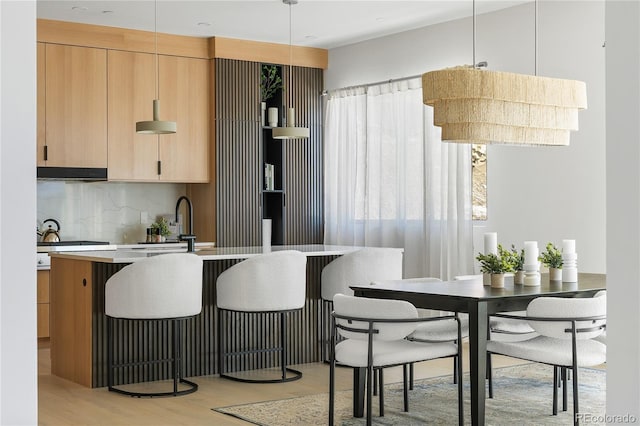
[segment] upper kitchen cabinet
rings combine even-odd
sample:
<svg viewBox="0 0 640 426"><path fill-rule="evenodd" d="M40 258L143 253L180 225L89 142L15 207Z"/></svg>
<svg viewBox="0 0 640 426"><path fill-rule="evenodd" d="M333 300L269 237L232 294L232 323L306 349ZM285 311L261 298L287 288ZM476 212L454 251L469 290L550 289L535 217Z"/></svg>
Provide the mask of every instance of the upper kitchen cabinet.
<svg viewBox="0 0 640 426"><path fill-rule="evenodd" d="M38 44L38 100L44 103L44 112L41 103L38 107L38 149L38 166L58 167L107 168L107 77L106 50L102 49L51 44Z"/></svg>
<svg viewBox="0 0 640 426"><path fill-rule="evenodd" d="M152 100L156 98L156 58L154 54L109 50L108 55L108 130L109 139L108 146L108 180L133 181L205 182L209 180L208 162L209 136L209 73L208 60L162 55L158 55L160 118L177 122L177 134L160 136L135 133L135 122L152 119Z"/></svg>
<svg viewBox="0 0 640 426"><path fill-rule="evenodd" d="M160 70L159 74L160 82L161 118L175 120L177 124L177 132L173 134L160 136L159 152L161 163L161 172L160 179L164 181L183 182L207 182L209 178L209 94L210 88L209 77L209 60L171 56L159 56Z"/></svg>

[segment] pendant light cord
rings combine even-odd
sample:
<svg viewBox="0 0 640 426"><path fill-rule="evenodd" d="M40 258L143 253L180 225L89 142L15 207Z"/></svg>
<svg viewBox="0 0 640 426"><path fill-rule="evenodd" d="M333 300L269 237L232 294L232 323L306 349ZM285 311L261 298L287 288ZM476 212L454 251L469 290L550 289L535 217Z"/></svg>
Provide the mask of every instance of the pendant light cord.
<svg viewBox="0 0 640 426"><path fill-rule="evenodd" d="M289 3L289 93L290 103L288 107L291 108L293 107L292 82L292 3Z"/></svg>
<svg viewBox="0 0 640 426"><path fill-rule="evenodd" d="M534 3L534 75L537 76L538 74L538 0L535 0Z"/></svg>
<svg viewBox="0 0 640 426"><path fill-rule="evenodd" d="M473 52L472 61L472 65L475 70L476 66L476 4L475 0L473 0L472 3L472 47Z"/></svg>
<svg viewBox="0 0 640 426"><path fill-rule="evenodd" d="M155 47L155 78L156 82L155 93L155 99L158 99L159 95L159 69L158 50L158 46L157 23L157 0L155 0L154 5L154 25Z"/></svg>

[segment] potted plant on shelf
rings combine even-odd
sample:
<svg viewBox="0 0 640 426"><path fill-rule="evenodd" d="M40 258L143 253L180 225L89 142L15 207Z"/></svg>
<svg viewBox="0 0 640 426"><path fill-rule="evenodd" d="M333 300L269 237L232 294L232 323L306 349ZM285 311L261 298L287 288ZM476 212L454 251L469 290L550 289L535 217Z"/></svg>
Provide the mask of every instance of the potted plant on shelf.
<svg viewBox="0 0 640 426"><path fill-rule="evenodd" d="M510 264L512 265L514 274L514 284L524 284L524 248L519 253L516 248L512 243L511 249L509 250L504 249L502 246L499 246L499 253L500 257L507 259Z"/></svg>
<svg viewBox="0 0 640 426"><path fill-rule="evenodd" d="M562 268L563 264L562 253L553 243L549 242L546 246L545 250L539 256L538 260L542 262L543 265L549 268L549 277L550 281L562 281Z"/></svg>
<svg viewBox="0 0 640 426"><path fill-rule="evenodd" d="M502 256L499 254L505 252L501 245L498 245L498 254L491 253L485 254L479 253L476 258L480 263L480 268L482 273L489 274L491 275L491 288L504 288L504 277L505 273L512 272L515 270L510 256Z"/></svg>
<svg viewBox="0 0 640 426"><path fill-rule="evenodd" d="M261 95L262 125L265 126L265 117L264 117L266 109L267 101L273 97L277 90L283 88L282 79L278 73L278 69L276 65L263 65L262 67L260 83ZM277 119L278 115L277 108L273 107L269 109L269 125L273 127L277 126Z"/></svg>
<svg viewBox="0 0 640 426"><path fill-rule="evenodd" d="M152 230L154 230L154 235L159 239L154 242L162 242L166 241L166 237L170 235L171 231L170 231L168 223L164 217L160 217L158 220L151 225Z"/></svg>

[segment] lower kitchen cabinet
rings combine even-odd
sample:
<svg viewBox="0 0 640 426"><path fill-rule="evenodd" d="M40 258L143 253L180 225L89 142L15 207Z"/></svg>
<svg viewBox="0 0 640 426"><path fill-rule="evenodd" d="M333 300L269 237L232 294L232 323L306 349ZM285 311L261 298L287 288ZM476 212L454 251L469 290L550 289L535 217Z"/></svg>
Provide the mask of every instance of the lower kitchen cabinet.
<svg viewBox="0 0 640 426"><path fill-rule="evenodd" d="M92 336L92 263L88 261L59 258L52 258L51 263L50 309L51 331L50 336L51 370L52 374L63 377L88 387L92 386L92 352L91 348Z"/></svg>
<svg viewBox="0 0 640 426"><path fill-rule="evenodd" d="M50 298L49 294L50 290L50 281L49 276L50 272L47 270L37 270L37 338L49 338L50 308Z"/></svg>

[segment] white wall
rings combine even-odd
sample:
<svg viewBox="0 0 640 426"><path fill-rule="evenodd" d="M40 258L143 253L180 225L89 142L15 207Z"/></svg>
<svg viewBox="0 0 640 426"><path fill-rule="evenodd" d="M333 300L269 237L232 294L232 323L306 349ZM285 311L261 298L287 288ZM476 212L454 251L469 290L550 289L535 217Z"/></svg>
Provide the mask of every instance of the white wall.
<svg viewBox="0 0 640 426"><path fill-rule="evenodd" d="M174 215L177 198L186 193L185 184L153 183L75 182L52 181L37 181L37 217L39 226L42 230L42 221L52 217L61 223L61 239L66 240L83 240L106 241L113 243L135 243L145 241L147 228L160 215L169 214Z"/></svg>
<svg viewBox="0 0 640 426"><path fill-rule="evenodd" d="M562 239L576 239L579 271L584 272L606 272L605 229L605 175L604 36L604 1L542 1L539 5L539 75L580 80L587 82L589 109L580 112L580 131L572 133L570 147L518 147L491 145L488 150L488 221L476 224L474 241L482 242L482 232L497 231L502 244L522 246L524 240L537 240L541 246L550 240L560 245ZM329 67L325 75L325 85L328 90L348 86L416 75L440 68L472 63L472 28L471 17L330 50ZM476 61L487 60L491 70L534 73L534 6L530 3L477 17L477 38ZM476 252L482 250L481 244L475 247Z"/></svg>
<svg viewBox="0 0 640 426"><path fill-rule="evenodd" d="M607 415L632 415L640 422L640 328L640 285L640 151L640 6L638 2L620 1L607 1L606 12L606 38L607 138L607 254L608 318ZM610 421L609 423L626 423L622 421Z"/></svg>
<svg viewBox="0 0 640 426"><path fill-rule="evenodd" d="M0 425L37 425L37 358L36 335L36 302L35 244L34 226L36 206L35 170L36 122L36 66L35 21L36 13L34 1L0 1L0 349Z"/></svg>

